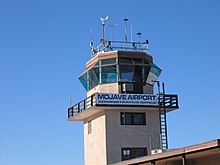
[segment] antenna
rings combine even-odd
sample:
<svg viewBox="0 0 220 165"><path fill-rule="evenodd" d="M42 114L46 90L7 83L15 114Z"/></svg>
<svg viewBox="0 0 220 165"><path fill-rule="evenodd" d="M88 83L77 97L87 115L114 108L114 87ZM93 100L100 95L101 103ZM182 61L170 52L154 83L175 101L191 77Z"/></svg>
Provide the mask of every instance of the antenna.
<svg viewBox="0 0 220 165"><path fill-rule="evenodd" d="M70 108L72 105L72 98L70 96Z"/></svg>
<svg viewBox="0 0 220 165"><path fill-rule="evenodd" d="M143 33L139 32L137 34L140 40L142 34Z"/></svg>
<svg viewBox="0 0 220 165"><path fill-rule="evenodd" d="M107 16L104 18L101 17L100 19L102 23L102 39L104 43L105 40L105 21L108 20L108 16Z"/></svg>
<svg viewBox="0 0 220 165"><path fill-rule="evenodd" d="M91 53L92 57L94 53L93 43L93 39L92 36L93 38L92 33L92 29L90 27L90 45Z"/></svg>
<svg viewBox="0 0 220 165"><path fill-rule="evenodd" d="M128 18L124 18L126 19L123 19L125 23L125 36L126 48L127 50L128 45L127 44L128 40L127 33L127 26Z"/></svg>
<svg viewBox="0 0 220 165"><path fill-rule="evenodd" d="M91 43L93 38L92 37L92 28L90 28L90 43Z"/></svg>
<svg viewBox="0 0 220 165"><path fill-rule="evenodd" d="M149 41L150 40L146 39L146 53L148 53L149 47Z"/></svg>
<svg viewBox="0 0 220 165"><path fill-rule="evenodd" d="M140 40L142 33L140 32L138 32L137 35L139 38L139 52L141 48L140 44Z"/></svg>
<svg viewBox="0 0 220 165"><path fill-rule="evenodd" d="M112 24L107 26L112 27L111 32L110 30L111 36L111 41L113 41L113 27L118 27L118 24Z"/></svg>

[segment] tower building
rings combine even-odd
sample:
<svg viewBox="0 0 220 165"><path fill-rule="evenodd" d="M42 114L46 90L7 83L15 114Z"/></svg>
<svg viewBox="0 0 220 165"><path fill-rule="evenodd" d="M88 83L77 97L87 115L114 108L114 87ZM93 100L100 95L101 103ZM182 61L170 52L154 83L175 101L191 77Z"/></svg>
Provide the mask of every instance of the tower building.
<svg viewBox="0 0 220 165"><path fill-rule="evenodd" d="M166 113L179 108L177 95L173 94L166 94L164 88L164 83L160 89L160 84L158 78L162 70L154 63L152 56L148 54L148 40L141 42L131 42L127 41L127 32L125 41L110 41L105 39L105 27L104 21L106 19L102 19L103 37L99 46L95 48L91 42L92 55L91 59L86 63L86 69L78 78L87 92L87 98L68 108L68 121L84 121L84 153L85 165L105 165L146 155L149 155L154 152L161 152L168 149L166 117ZM158 89L157 93L154 93L154 84Z"/></svg>

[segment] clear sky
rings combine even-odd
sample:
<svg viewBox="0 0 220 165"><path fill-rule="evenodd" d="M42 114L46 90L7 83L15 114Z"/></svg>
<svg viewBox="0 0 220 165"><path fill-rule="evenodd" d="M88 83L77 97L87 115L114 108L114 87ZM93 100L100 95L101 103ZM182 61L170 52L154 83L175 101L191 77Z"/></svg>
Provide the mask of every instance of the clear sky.
<svg viewBox="0 0 220 165"><path fill-rule="evenodd" d="M85 61L90 60L90 51L89 47L90 37L89 30L93 28L94 40L100 41L101 35L101 26L100 17L110 16L107 24L120 24L113 32L115 39L123 39L124 26L123 18L129 18L128 27L133 26L133 39L136 39L136 32L141 31L144 38L148 36L150 43L149 53L154 57L154 62L164 70L158 80L165 83L167 93L178 93L180 110L168 113L169 148L176 148L220 138L220 131L219 126L220 110L219 106L220 90L219 86L220 82L219 74L220 66L220 0L128 0L124 1L114 0L35 0L0 0L0 165L83 165L83 122L67 122L67 109L69 105L69 98L73 98L74 104L86 97L86 92L76 77L85 70ZM108 37L111 30L106 29Z"/></svg>

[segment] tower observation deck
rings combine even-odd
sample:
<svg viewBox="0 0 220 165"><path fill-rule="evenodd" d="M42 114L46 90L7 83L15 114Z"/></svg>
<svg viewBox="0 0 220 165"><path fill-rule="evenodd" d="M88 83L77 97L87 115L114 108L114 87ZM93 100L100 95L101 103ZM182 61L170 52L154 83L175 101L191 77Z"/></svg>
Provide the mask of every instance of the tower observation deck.
<svg viewBox="0 0 220 165"><path fill-rule="evenodd" d="M162 71L153 61L153 57L148 54L148 40L141 42L128 42L127 39L124 41L113 41L105 40L104 33L100 45L94 48L91 42L91 58L86 64L86 69L78 78L87 92L87 97L83 100L68 108L68 121L84 121L84 156L86 165L101 165L110 164L150 154L152 150L160 149L162 151L168 149L166 113L178 108L178 98L176 94L165 94L164 83L162 92L161 92L158 78ZM155 95L153 90L156 83L158 87L158 91ZM104 25L102 20L102 27L104 32Z"/></svg>

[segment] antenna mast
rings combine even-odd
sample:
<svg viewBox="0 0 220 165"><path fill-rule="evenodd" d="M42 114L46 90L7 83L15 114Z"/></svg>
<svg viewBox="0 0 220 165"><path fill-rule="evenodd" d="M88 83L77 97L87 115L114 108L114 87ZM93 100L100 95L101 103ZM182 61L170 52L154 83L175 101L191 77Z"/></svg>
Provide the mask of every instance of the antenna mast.
<svg viewBox="0 0 220 165"><path fill-rule="evenodd" d="M94 53L93 40L92 36L93 38L92 33L92 29L90 27L90 43L91 53L92 57L95 52Z"/></svg>
<svg viewBox="0 0 220 165"><path fill-rule="evenodd" d="M111 41L113 41L113 27L118 27L118 24L112 24L107 26L112 27L110 33L111 37Z"/></svg>
<svg viewBox="0 0 220 165"><path fill-rule="evenodd" d="M123 19L125 22L125 36L126 48L126 50L128 46L127 42L128 42L127 30L127 26L128 18Z"/></svg>
<svg viewBox="0 0 220 165"><path fill-rule="evenodd" d="M101 17L100 19L102 23L102 39L104 43L105 40L105 21L108 20L108 16L107 16L104 18Z"/></svg>

